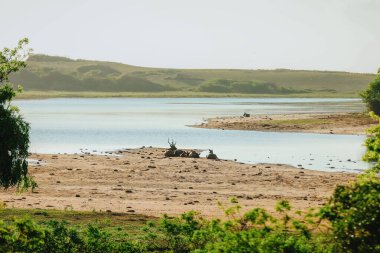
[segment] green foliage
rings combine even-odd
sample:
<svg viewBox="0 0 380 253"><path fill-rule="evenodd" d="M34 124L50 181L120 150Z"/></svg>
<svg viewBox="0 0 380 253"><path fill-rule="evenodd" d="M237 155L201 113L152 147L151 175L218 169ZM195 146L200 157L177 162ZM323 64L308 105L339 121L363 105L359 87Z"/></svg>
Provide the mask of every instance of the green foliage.
<svg viewBox="0 0 380 253"><path fill-rule="evenodd" d="M343 252L380 252L380 180L377 175L378 169L374 168L359 176L356 181L346 186L337 186L330 201L321 211L322 217L327 219L331 222L334 236L341 247Z"/></svg>
<svg viewBox="0 0 380 253"><path fill-rule="evenodd" d="M368 136L365 142L365 145L367 149L365 154L363 158L366 161L379 163L380 160L380 117L373 113L373 112L369 112L370 116L374 119L378 121L379 121L379 124L367 130Z"/></svg>
<svg viewBox="0 0 380 253"><path fill-rule="evenodd" d="M109 233L100 229L96 226L90 225L83 231L74 228L68 227L67 223L54 221L48 223L44 226L38 225L29 219L16 220L9 224L2 222L0 224L0 252L19 252L42 253L80 253L84 252L89 253L143 252L144 248L137 242L133 242L125 239L119 241Z"/></svg>
<svg viewBox="0 0 380 253"><path fill-rule="evenodd" d="M369 110L374 112L376 115L380 115L380 68L378 72L378 73L374 80L371 81L368 86L367 89L360 93L361 97L362 97L364 102L366 103Z"/></svg>
<svg viewBox="0 0 380 253"><path fill-rule="evenodd" d="M345 186L337 186L329 202L321 210L321 216L331 222L333 233L336 240L340 247L342 252L380 252L380 179L378 174L380 170L380 119L374 112L370 112L370 116L379 122L379 124L373 127L368 130L368 136L365 142L367 149L363 159L373 163L373 168L366 171L362 174L358 176L357 180Z"/></svg>
<svg viewBox="0 0 380 253"><path fill-rule="evenodd" d="M42 245L43 245L44 233L35 223L30 220L16 220L12 225L8 225L3 222L0 223L0 252L38 252Z"/></svg>
<svg viewBox="0 0 380 253"><path fill-rule="evenodd" d="M20 40L17 47L13 48L14 49L5 48L1 51L0 52L0 83L8 82L9 80L9 76L11 73L19 71L22 68L26 67L25 58L29 53L30 52L29 50L25 51L24 48L25 45L28 44L28 39L24 39Z"/></svg>
<svg viewBox="0 0 380 253"><path fill-rule="evenodd" d="M46 251L50 250L50 252L62 253L77 252L83 248L84 248L84 243L83 239L79 235L78 231L68 227L66 222L51 221L47 223L48 225L48 229L44 230L44 236L43 240L44 244L44 247Z"/></svg>
<svg viewBox="0 0 380 253"><path fill-rule="evenodd" d="M36 183L28 175L28 165L26 159L28 155L29 139L29 124L25 122L18 112L18 108L11 105L12 99L16 96L16 92L9 80L9 75L14 72L18 71L26 65L24 61L30 50L24 50L24 46L28 43L28 39L24 39L19 42L17 47L13 49L5 48L0 53L0 141L0 186L6 188L17 185L20 188L32 188L36 187ZM17 92L21 92L20 86Z"/></svg>
<svg viewBox="0 0 380 253"><path fill-rule="evenodd" d="M331 238L317 234L311 234L311 227L317 228L319 219L313 211L299 215L300 218L293 217L290 213L291 209L290 203L286 201L282 201L277 204L278 219L271 215L265 210L260 208L256 208L240 216L240 205L235 205L228 208L223 208L226 214L226 219L222 221L218 219L210 220L204 219L195 212L188 212L177 218L171 218L165 215L158 224L149 224L145 230L150 236L150 241L147 248L150 251L187 252L277 252L334 252L335 247L331 242ZM231 203L236 203L235 199L231 199Z"/></svg>
<svg viewBox="0 0 380 253"><path fill-rule="evenodd" d="M277 216L270 215L265 209L257 208L240 215L241 206L237 204L236 198L231 198L229 202L236 204L228 208L221 206L228 218L221 220L205 220L194 212L185 213L180 218L171 218L165 215L157 226L151 224L144 230L150 234L150 242L147 248L152 251L187 252L282 252L300 252L304 253L313 252L361 253L370 252L380 252L380 181L377 174L380 169L376 167L358 176L357 180L348 185L336 187L335 191L329 202L320 209L311 209L307 212L293 211L289 202L285 200L278 202L276 206Z"/></svg>
<svg viewBox="0 0 380 253"><path fill-rule="evenodd" d="M240 215L241 206L237 205L227 208L222 207L227 217L223 220L216 219L212 220L204 219L194 212L185 213L181 217L175 218L164 216L159 224L149 224L145 230L149 236L148 251L190 252L293 252L307 253L316 252L339 252L343 253L380 252L380 217L379 213L380 199L380 183L375 171L368 171L362 175L350 185L337 187L330 201L323 208L315 210L311 209L307 212L293 211L288 201L282 200L276 206L277 216L270 215L265 209L257 208ZM236 203L234 198L229 202Z"/></svg>
<svg viewBox="0 0 380 253"><path fill-rule="evenodd" d="M380 181L378 173L380 171L380 117L375 114L375 112L370 112L370 116L379 122L379 124L373 127L368 130L368 136L365 142L367 149L363 159L373 163L373 168L360 175L356 181L346 186L337 186L332 197L327 205L321 211L322 217L327 219L331 222L334 235L343 250L347 252L380 252ZM380 85L380 74L377 79Z"/></svg>
<svg viewBox="0 0 380 253"><path fill-rule="evenodd" d="M310 90L298 90L290 88L282 87L278 87L276 84L267 82L242 81L238 81L222 79L216 79L218 80L213 80L205 83L199 86L199 91L205 92L228 93L238 93L261 94L282 94L303 93L310 93Z"/></svg>

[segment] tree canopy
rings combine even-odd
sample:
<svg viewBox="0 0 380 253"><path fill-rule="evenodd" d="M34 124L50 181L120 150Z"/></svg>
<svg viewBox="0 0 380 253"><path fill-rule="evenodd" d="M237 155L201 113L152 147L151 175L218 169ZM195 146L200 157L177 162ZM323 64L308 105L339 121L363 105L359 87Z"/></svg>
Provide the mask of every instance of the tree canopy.
<svg viewBox="0 0 380 253"><path fill-rule="evenodd" d="M0 53L0 187L8 188L14 186L25 189L30 187L34 188L36 185L32 178L28 174L28 162L27 162L29 143L29 132L30 126L21 116L17 107L11 105L11 102L18 92L21 92L21 85L16 90L14 87L15 85L9 82L9 75L20 70L26 66L25 61L31 50L27 48L28 40L26 38L19 41L18 45L14 49L4 48Z"/></svg>
<svg viewBox="0 0 380 253"><path fill-rule="evenodd" d="M370 82L367 89L365 90L360 94L364 101L366 103L369 110L374 112L376 115L380 115L380 68L377 75L374 80Z"/></svg>

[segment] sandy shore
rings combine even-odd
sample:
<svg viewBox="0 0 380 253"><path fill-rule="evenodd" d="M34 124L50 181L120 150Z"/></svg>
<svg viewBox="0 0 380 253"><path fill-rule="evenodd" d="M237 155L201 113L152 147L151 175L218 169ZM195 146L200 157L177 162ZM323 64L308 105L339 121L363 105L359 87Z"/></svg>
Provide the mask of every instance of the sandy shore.
<svg viewBox="0 0 380 253"><path fill-rule="evenodd" d="M163 213L174 215L190 210L200 210L204 215L216 217L223 216L223 212L218 207L217 202L228 203L229 197L237 197L240 203L247 209L255 207L264 207L273 210L275 203L281 199L290 200L294 207L304 210L309 207L316 207L324 203L337 184L343 184L353 179L354 175L345 173L328 173L295 168L287 165L275 164L265 164L251 165L223 160L210 160L203 158L164 158L164 150L156 147L121 151L117 156L110 155L106 156L89 154L65 155L33 154L30 158L39 160L40 164L30 165L30 171L37 181L39 186L35 193L30 192L18 194L13 190L0 191L0 199L6 203L8 207L86 210L138 213L155 216L159 216Z"/></svg>
<svg viewBox="0 0 380 253"><path fill-rule="evenodd" d="M310 133L333 134L365 134L368 128L375 125L377 122L365 114L355 113L318 114L300 114L278 115L252 115L249 117L227 117L211 118L204 124L192 126L194 127L218 129L239 130L272 131L279 132L301 132Z"/></svg>

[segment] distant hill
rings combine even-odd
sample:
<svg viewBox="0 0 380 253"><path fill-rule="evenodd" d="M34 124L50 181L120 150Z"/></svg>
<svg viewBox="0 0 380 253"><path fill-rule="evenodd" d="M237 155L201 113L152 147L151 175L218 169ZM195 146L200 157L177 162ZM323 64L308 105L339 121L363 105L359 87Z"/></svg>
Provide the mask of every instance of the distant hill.
<svg viewBox="0 0 380 253"><path fill-rule="evenodd" d="M194 92L228 94L274 94L278 95L307 94L329 94L334 93L338 96L350 94L355 95L367 85L375 76L374 74L366 74L342 72L294 70L283 69L269 70L210 69L173 69L140 67L111 62L80 60L75 60L63 57L43 55L31 55L27 61L27 68L11 76L13 82L23 84L25 91L66 91L75 92L79 91L104 92L127 92L154 93L171 91L180 92Z"/></svg>

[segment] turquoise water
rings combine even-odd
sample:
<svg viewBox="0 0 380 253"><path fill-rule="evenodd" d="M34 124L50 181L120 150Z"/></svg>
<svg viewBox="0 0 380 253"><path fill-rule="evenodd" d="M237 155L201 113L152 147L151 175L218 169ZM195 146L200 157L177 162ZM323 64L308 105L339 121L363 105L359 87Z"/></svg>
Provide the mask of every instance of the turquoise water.
<svg viewBox="0 0 380 253"><path fill-rule="evenodd" d="M262 98L258 99L236 98L152 98L146 99L124 98L108 98L106 99L58 99L36 100L19 100L15 102L20 108L26 120L31 123L31 152L48 153L73 153L78 152L82 149L104 151L145 146L167 147L168 138L175 140L180 148L212 149L221 159L236 159L241 162L254 163L266 162L299 165L309 169L347 171L359 170L368 167L366 163L359 161L365 149L362 145L365 137L358 135L333 135L290 133L276 133L248 131L200 129L185 126L203 122L207 117L241 115L245 112L253 114L266 114L287 113L360 111L364 109L359 99L308 99Z"/></svg>

